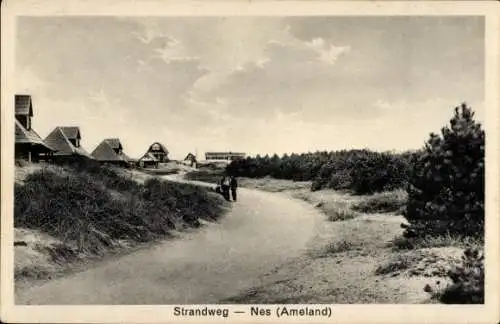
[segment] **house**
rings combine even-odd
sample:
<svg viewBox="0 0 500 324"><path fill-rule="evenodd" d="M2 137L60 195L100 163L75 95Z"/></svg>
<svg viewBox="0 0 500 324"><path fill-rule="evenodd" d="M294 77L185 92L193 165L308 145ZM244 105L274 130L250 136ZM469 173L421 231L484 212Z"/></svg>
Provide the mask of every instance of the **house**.
<svg viewBox="0 0 500 324"><path fill-rule="evenodd" d="M114 164L124 166L130 166L132 159L127 156L123 151L123 146L118 138L110 138L102 141L94 150L91 154L94 158L100 162Z"/></svg>
<svg viewBox="0 0 500 324"><path fill-rule="evenodd" d="M146 153L146 154L149 153L154 156L156 160L160 163L165 163L169 161L169 160L168 156L169 152L166 147L162 144L158 142L154 142L156 143L151 144Z"/></svg>
<svg viewBox="0 0 500 324"><path fill-rule="evenodd" d="M58 126L45 138L45 142L49 145L58 151L54 154L54 160L59 161L73 160L78 158L89 159L94 159L81 145L81 133L79 127L73 126Z"/></svg>
<svg viewBox="0 0 500 324"><path fill-rule="evenodd" d="M245 153L231 152L207 152L206 151L205 156L206 161L233 161L233 160L245 158L246 154Z"/></svg>
<svg viewBox="0 0 500 324"><path fill-rule="evenodd" d="M43 141L41 137L32 129L33 106L31 95L15 95L15 159L24 159L30 162L37 162L41 160L50 160L53 154L56 150L52 147Z"/></svg>
<svg viewBox="0 0 500 324"><path fill-rule="evenodd" d="M146 152L139 160L139 166L143 168L150 168L148 167L158 168L159 162L159 161L152 153L148 152Z"/></svg>
<svg viewBox="0 0 500 324"><path fill-rule="evenodd" d="M197 162L196 156L194 154L190 153L188 153L186 157L185 157L183 161L189 163L190 166L196 168Z"/></svg>

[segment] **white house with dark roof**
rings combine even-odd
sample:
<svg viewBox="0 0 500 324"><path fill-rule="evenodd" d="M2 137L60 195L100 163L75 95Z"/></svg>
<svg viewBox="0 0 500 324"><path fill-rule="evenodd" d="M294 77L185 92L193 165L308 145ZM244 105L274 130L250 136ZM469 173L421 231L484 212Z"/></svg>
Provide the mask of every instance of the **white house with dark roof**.
<svg viewBox="0 0 500 324"><path fill-rule="evenodd" d="M32 162L36 162L42 159L49 160L56 150L44 141L42 139L32 128L33 106L31 95L15 95L15 159L23 159Z"/></svg>

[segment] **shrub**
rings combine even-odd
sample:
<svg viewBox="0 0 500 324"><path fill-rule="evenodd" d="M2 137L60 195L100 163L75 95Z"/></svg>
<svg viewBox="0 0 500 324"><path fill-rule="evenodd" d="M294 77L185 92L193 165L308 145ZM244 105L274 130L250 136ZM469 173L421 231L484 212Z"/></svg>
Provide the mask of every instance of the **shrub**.
<svg viewBox="0 0 500 324"><path fill-rule="evenodd" d="M397 255L383 264L378 266L375 270L375 275L384 275L393 273L409 269L411 266L419 261L419 256L416 256L408 254L401 255Z"/></svg>
<svg viewBox="0 0 500 324"><path fill-rule="evenodd" d="M237 176L253 178L262 178L268 176L278 179L282 179L298 181L309 181L313 179L323 164L328 161L329 157L333 152L313 152L298 154L294 153L290 155L285 154L281 157L275 154L271 157L267 155L263 157L258 154L255 158L249 157L232 161L225 170Z"/></svg>
<svg viewBox="0 0 500 324"><path fill-rule="evenodd" d="M441 235L447 233L456 235L484 237L484 145L485 135L479 123L475 122L473 118L474 114L470 108L463 104L455 109L455 113L448 126L441 128L441 135L431 134L423 152L412 167L411 174L407 191L409 197L405 215L410 225L406 232L407 236Z"/></svg>
<svg viewBox="0 0 500 324"><path fill-rule="evenodd" d="M313 191L325 188L330 188L338 190L342 190L346 189L352 191L356 194L371 194L377 192L388 191L404 187L406 185L409 172L409 165L414 153L397 154L388 152L375 152L368 150L355 150L345 151L337 152L322 166L314 180L311 188Z"/></svg>
<svg viewBox="0 0 500 324"><path fill-rule="evenodd" d="M406 191L399 189L397 190L375 194L365 198L360 202L354 205L352 208L357 211L367 213L379 213L398 212L402 211L406 207L407 197Z"/></svg>
<svg viewBox="0 0 500 324"><path fill-rule="evenodd" d="M452 284L448 285L444 290L435 292L431 290L427 291L433 294L433 297L446 304L484 304L484 253L477 249L473 249L466 249L462 258L462 264L453 268L448 273L449 278L452 280Z"/></svg>
<svg viewBox="0 0 500 324"><path fill-rule="evenodd" d="M476 238L459 235L454 235L447 233L449 234L440 235L438 236L428 235L421 237L408 237L404 235L398 236L392 240L390 244L395 250L418 249L426 248L453 247L457 247L464 248L472 246L480 247L484 244L480 239Z"/></svg>

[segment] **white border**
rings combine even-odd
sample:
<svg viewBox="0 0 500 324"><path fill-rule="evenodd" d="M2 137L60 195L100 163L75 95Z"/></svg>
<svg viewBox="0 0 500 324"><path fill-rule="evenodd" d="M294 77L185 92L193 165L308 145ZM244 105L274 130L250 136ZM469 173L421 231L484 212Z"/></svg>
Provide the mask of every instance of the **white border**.
<svg viewBox="0 0 500 324"><path fill-rule="evenodd" d="M13 90L8 78L14 74L15 17L19 15L43 16L48 15L172 16L286 16L307 16L330 15L344 16L423 15L478 15L486 17L486 55L485 98L486 116L485 129L487 134L486 145L486 249L487 253L486 264L486 304L482 306L420 305L332 305L332 318L316 318L315 322L363 323L367 322L406 323L438 322L443 323L494 323L500 319L498 310L499 266L499 199L498 192L500 175L498 168L500 146L498 140L499 64L499 2L467 1L448 2L432 1L373 2L357 1L345 2L301 1L258 1L254 2L226 1L150 1L116 0L112 1L86 0L58 0L54 1L32 0L7 0L2 2L2 49L1 146L2 150L1 187L1 247L1 320L5 322L100 323L132 322L137 323L160 323L176 321L189 322L216 322L218 318L201 319L193 318L172 318L172 306L15 306L13 302L13 231L12 218L13 194L12 190L13 176L13 118ZM260 322L312 322L299 318L258 318L233 316L223 321ZM234 310L239 309L248 311L249 307L242 305L224 305Z"/></svg>

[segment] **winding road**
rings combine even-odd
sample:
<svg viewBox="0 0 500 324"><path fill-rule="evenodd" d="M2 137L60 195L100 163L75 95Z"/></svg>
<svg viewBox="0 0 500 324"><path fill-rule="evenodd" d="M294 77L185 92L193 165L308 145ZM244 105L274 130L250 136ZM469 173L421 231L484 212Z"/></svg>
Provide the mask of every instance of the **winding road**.
<svg viewBox="0 0 500 324"><path fill-rule="evenodd" d="M178 238L169 240L147 249L141 250L82 272L51 281L43 285L19 291L16 296L16 304L50 305L87 304L113 305L162 304L211 304L234 295L243 290L260 284L259 276L282 264L288 259L300 255L307 247L323 218L321 214L307 203L282 195L241 188L239 192L239 201L233 204L231 211L217 222L209 224L195 231L183 234ZM173 177L166 177L171 180L184 181Z"/></svg>

